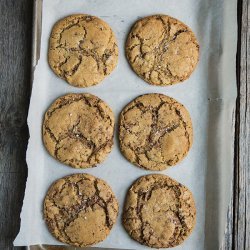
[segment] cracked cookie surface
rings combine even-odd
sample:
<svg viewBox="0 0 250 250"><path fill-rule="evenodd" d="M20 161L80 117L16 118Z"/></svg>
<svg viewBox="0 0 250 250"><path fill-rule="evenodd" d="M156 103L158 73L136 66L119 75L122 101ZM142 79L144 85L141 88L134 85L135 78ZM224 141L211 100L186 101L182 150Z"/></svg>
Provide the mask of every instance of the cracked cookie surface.
<svg viewBox="0 0 250 250"><path fill-rule="evenodd" d="M43 125L43 141L46 148L52 156L63 163L75 168L86 168L91 167L103 161L110 152L113 146L114 128L114 116L112 111L104 101L93 95L89 94L68 94L58 98L49 108L45 114Z"/></svg>
<svg viewBox="0 0 250 250"><path fill-rule="evenodd" d="M50 66L55 73L72 85L78 87L87 87L98 84L100 82L113 71L117 64L118 60L118 48L115 36L109 25L102 20L94 16L80 14L76 15L72 15L58 21L54 26L51 33L49 44L48 58Z"/></svg>
<svg viewBox="0 0 250 250"><path fill-rule="evenodd" d="M174 247L182 243L191 233L195 225L196 217L196 209L192 193L183 185L167 176L154 174L141 177L132 185L127 194L126 200L123 212L123 225L131 237L140 243L149 247L164 248Z"/></svg>
<svg viewBox="0 0 250 250"><path fill-rule="evenodd" d="M185 107L174 99L162 94L146 94L136 98L124 108L120 115L119 136L120 148L123 154L129 161L142 168L150 170L162 170L174 165L183 159L187 154L192 145L193 137L192 122L189 114Z"/></svg>
<svg viewBox="0 0 250 250"><path fill-rule="evenodd" d="M118 203L115 196L108 184L104 181L88 174L74 174L60 179L53 183L49 189L44 200L44 218L50 232L60 241L72 245L80 247L89 246L104 240L108 235L114 224L115 224L118 212Z"/></svg>
<svg viewBox="0 0 250 250"><path fill-rule="evenodd" d="M179 20L166 15L156 15L152 16L146 17L136 22L127 38L126 47L126 52L127 58L131 66L136 73L147 82L154 85L171 85L186 80L193 72L199 60L199 46L196 37L190 28Z"/></svg>

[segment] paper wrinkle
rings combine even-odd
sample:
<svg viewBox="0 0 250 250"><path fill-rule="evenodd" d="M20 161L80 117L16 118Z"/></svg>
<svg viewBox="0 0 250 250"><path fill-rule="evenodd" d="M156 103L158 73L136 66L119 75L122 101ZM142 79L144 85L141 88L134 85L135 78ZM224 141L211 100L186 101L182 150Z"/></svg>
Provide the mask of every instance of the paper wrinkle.
<svg viewBox="0 0 250 250"><path fill-rule="evenodd" d="M213 0L183 0L176 3L176 0L129 0L125 1L121 0L71 0L43 0L43 8L41 50L40 59L35 70L28 120L30 136L27 152L28 176L23 207L21 214L21 229L14 243L15 246L26 245L45 244L60 245L61 243L51 236L45 224L42 213L44 197L48 188L54 181L63 176L75 173L88 173L105 180L112 188L118 199L120 209L116 224L106 240L95 247L123 249L144 249L146 248L130 238L122 226L121 217L126 191L138 177L154 172L144 170L130 164L122 155L119 149L117 136L118 116L125 105L139 95L149 93L162 93L170 96L184 104L189 111L192 119L194 132L194 143L189 153L185 159L174 167L160 172L166 174L187 186L193 192L197 209L197 223L191 236L180 246L174 249L218 249L223 233L229 197L229 193L224 191L230 186L233 153L231 149L232 137L231 119L234 107L236 95L235 62L237 36L236 17L236 1L232 0L225 1ZM92 169L78 170L68 167L53 159L46 151L42 142L41 130L44 113L53 101L60 96L70 92L82 93L88 92L98 96L106 102L114 112L116 124L115 144L111 153L103 163ZM158 13L163 13L174 17L186 23L195 33L199 41L201 54L199 63L195 71L188 80L182 83L166 87L159 87L150 85L145 82L134 73L127 62L124 51L124 43L132 24L139 18ZM112 28L118 40L119 54L119 62L117 68L101 83L92 87L79 89L71 86L54 74L48 65L47 59L48 41L51 30L57 20L72 13L85 13L97 16L106 21ZM209 241L214 241L213 245L209 245ZM204 235L210 235L205 240Z"/></svg>

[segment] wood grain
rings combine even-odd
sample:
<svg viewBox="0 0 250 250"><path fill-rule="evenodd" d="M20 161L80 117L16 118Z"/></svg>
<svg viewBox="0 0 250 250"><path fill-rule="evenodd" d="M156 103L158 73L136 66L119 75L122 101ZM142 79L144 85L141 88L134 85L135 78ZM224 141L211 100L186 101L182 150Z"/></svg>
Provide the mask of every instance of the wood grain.
<svg viewBox="0 0 250 250"><path fill-rule="evenodd" d="M238 73L238 90L239 96L237 101L236 120L237 135L236 140L235 168L234 211L234 234L233 249L239 250L244 249L250 249L250 209L250 48L249 50L250 42L250 4L248 0L242 0L242 12L240 16L241 28L240 32L241 34L239 42L240 42L239 60L240 66L240 70Z"/></svg>
<svg viewBox="0 0 250 250"><path fill-rule="evenodd" d="M1 234L0 235L0 249L12 249L12 242L19 230L19 224L20 220L19 219L23 197L23 192L25 184L26 178L26 173L0 173L0 204L1 217L0 230Z"/></svg>
<svg viewBox="0 0 250 250"><path fill-rule="evenodd" d="M0 249L12 249L12 243L19 229L20 221L20 214L24 192L26 177L26 168L25 155L28 137L28 131L26 123L27 113L29 103L30 85L30 71L31 49L32 19L32 0L1 0L0 3L0 94L0 105L1 109L0 116L0 213Z"/></svg>
<svg viewBox="0 0 250 250"><path fill-rule="evenodd" d="M230 190L232 194L230 201L227 217L227 224L226 226L224 239L221 248L221 250L226 250L233 249L233 229L233 222L234 224L233 217L233 211L234 213L233 204L234 198L233 191L234 187L233 182L232 180L231 190Z"/></svg>

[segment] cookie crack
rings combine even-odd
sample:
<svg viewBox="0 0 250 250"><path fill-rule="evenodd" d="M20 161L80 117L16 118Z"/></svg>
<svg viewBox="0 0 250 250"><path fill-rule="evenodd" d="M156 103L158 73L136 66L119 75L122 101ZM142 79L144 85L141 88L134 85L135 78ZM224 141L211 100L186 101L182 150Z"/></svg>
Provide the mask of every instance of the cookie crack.
<svg viewBox="0 0 250 250"><path fill-rule="evenodd" d="M87 138L79 131L77 127L80 123L81 121L81 117L79 116L75 124L73 124L71 129L67 131L65 135L57 140L56 142L54 154L57 159L58 157L58 151L66 145L60 145L62 146L58 147L58 144L63 140L67 138L69 138L73 139L77 141L79 141L85 145L87 145L93 151L96 147L95 143ZM81 162L86 163L86 161L81 160Z"/></svg>
<svg viewBox="0 0 250 250"><path fill-rule="evenodd" d="M152 120L151 129L148 139L148 140L150 144L153 140L153 138L152 138L155 134L157 131L158 115L158 113L160 109L165 103L163 102L161 102L159 106L156 108L152 110Z"/></svg>
<svg viewBox="0 0 250 250"><path fill-rule="evenodd" d="M107 70L107 63L108 59L113 55L111 54L114 54L117 47L117 45L118 44L114 43L112 49L113 50L107 49L106 48L103 54L100 58L100 59L102 62L104 67L103 70L104 75L108 75L110 73Z"/></svg>
<svg viewBox="0 0 250 250"><path fill-rule="evenodd" d="M44 123L44 127L47 132L52 140L56 143L58 143L58 141L55 136L54 134L48 126L49 125L45 125Z"/></svg>
<svg viewBox="0 0 250 250"><path fill-rule="evenodd" d="M58 144L58 142L55 146L54 155L57 159L58 157L58 151L64 147L64 145L61 145L59 148Z"/></svg>
<svg viewBox="0 0 250 250"><path fill-rule="evenodd" d="M151 142L149 147L146 151L145 149L145 154L147 157L147 158L156 163L161 163L165 164L169 162L168 161L164 162L158 162L154 160L150 159L149 155L148 157L148 152L153 149L154 146L158 144L161 139L167 134L170 133L176 129L181 125L179 124L175 124L169 127L166 127L159 130L157 130L157 132L159 131L160 134L158 138L154 143L152 142Z"/></svg>
<svg viewBox="0 0 250 250"><path fill-rule="evenodd" d="M147 190L144 192L140 190L139 192L134 192L138 194L137 197L137 207L136 211L137 217L141 222L141 226L140 230L141 238L142 242L146 243L150 241L150 237L153 236L159 239L159 237L152 232L149 232L149 239L145 239L144 233L144 229L147 224L152 230L150 223L148 222L144 222L144 221L141 215L141 211L146 202L151 198L153 192L159 189L163 189L166 188L169 190L173 189L175 196L178 200L176 209L169 208L166 212L170 211L174 213L178 218L181 224L181 226L184 231L184 236L185 234L187 229L188 229L186 224L182 217L180 216L179 211L180 209L179 204L181 204L180 198L181 194L181 192L178 186L174 185L164 184L166 183L162 183L158 184L154 184L149 190ZM176 240L176 232L178 229L178 227L175 227L175 231L170 239L172 238L176 241L182 236L179 236Z"/></svg>
<svg viewBox="0 0 250 250"><path fill-rule="evenodd" d="M82 28L83 28L85 33L83 39L86 39L88 33L86 27L82 26ZM81 48L80 45L83 40L80 40L79 43L79 48Z"/></svg>
<svg viewBox="0 0 250 250"><path fill-rule="evenodd" d="M144 106L143 103L142 103L138 101L136 101L135 104L130 107L126 108L125 107L125 112L123 112L122 116L123 116L128 112L136 107L137 108L143 113L147 112L149 109Z"/></svg>
<svg viewBox="0 0 250 250"><path fill-rule="evenodd" d="M139 34L134 34L133 32L132 37L135 37L141 42L137 45L140 46L140 54L138 56L142 58L144 54L142 48L144 40L147 40L145 39L140 37Z"/></svg>
<svg viewBox="0 0 250 250"><path fill-rule="evenodd" d="M54 219L54 220L56 224L56 227L59 229L61 229L59 237L65 237L68 242L72 243L69 237L66 233L65 231L66 227L66 224L67 222L63 224L63 228L61 228L58 222L58 218L57 220L55 216ZM63 211L64 212L68 213L68 211L64 208L59 207L54 200L50 200L53 204L56 208L57 207L61 216L59 217L64 217L63 215ZM56 238L56 234L54 232L53 227L49 227L51 228L51 232L55 235ZM51 219L49 220L53 222L53 220Z"/></svg>
<svg viewBox="0 0 250 250"><path fill-rule="evenodd" d="M59 39L57 40L58 44L63 44L61 41L63 32L70 29L71 28L75 26L79 26L80 19L77 20L75 17L75 19L71 20L73 21L76 20L78 21L75 23L70 24L67 26L62 28L61 32L59 34Z"/></svg>
<svg viewBox="0 0 250 250"><path fill-rule="evenodd" d="M79 55L78 60L80 61L69 71L64 71L60 70L63 72L63 77L66 78L69 76L73 76L78 70L82 62L82 55Z"/></svg>
<svg viewBox="0 0 250 250"><path fill-rule="evenodd" d="M101 118L105 120L105 119L109 120L111 126L112 124L113 126L113 122L111 118L108 114L106 115L104 111L101 107L100 105L100 101L99 100L96 104L92 105L85 96L84 98L83 96L83 98L85 102L89 107L93 107L96 108L96 109L98 113L101 117Z"/></svg>
<svg viewBox="0 0 250 250"><path fill-rule="evenodd" d="M55 111L59 109L63 108L63 107L73 103L81 100L85 98L86 97L80 96L75 96L77 97L72 98L74 99L68 100L63 97L61 98L60 103L57 104L55 108L51 109L48 110L46 114L47 114L48 118L50 118Z"/></svg>
<svg viewBox="0 0 250 250"><path fill-rule="evenodd" d="M140 46L140 44L136 44L130 47L127 47L126 49L127 51L131 51L135 48L139 46Z"/></svg>
<svg viewBox="0 0 250 250"><path fill-rule="evenodd" d="M81 204L80 202L80 204L69 207L66 209L68 214L68 220L65 222L63 230L64 233L67 237L69 243L71 243L81 245L82 243L83 242L73 241L72 241L66 232L66 228L79 217L79 214L81 210L85 211L86 213L86 208L90 207L93 211L93 205L97 203L98 197L95 195L90 198L85 199L84 200L82 195L79 195L79 188L78 183L82 181L79 181L75 183L68 183L68 185L72 184L78 193L76 198L80 199ZM70 211L73 209L74 210L74 214Z"/></svg>
<svg viewBox="0 0 250 250"><path fill-rule="evenodd" d="M67 217L70 217L71 219L72 214L70 213L70 209L66 207L60 207L56 204L55 199L54 201L56 195L59 193L62 193L59 191L55 193L50 200L50 202L52 202L54 206L58 208L59 212L61 215L62 218L63 216L65 220L65 215L62 213L67 213ZM67 238L66 239L69 243L73 243L70 239L65 230L66 228L75 218L72 220L70 219L66 221L63 225L63 227L60 233L63 233L63 237ZM65 187L67 183L68 186L70 184L68 180L66 179L65 178L65 182L62 186L60 190L62 191ZM55 219L56 225L59 230L61 228L58 223L58 221L59 220ZM52 233L54 234L54 232L52 229ZM62 235L59 236L62 237Z"/></svg>
<svg viewBox="0 0 250 250"><path fill-rule="evenodd" d="M113 138L110 140L109 140L103 144L98 147L94 148L92 152L88 158L88 160L86 160L91 162L91 161L94 157L97 162L100 162L98 161L100 160L96 159L96 155L103 149L108 146L110 146L110 148L113 144Z"/></svg>
<svg viewBox="0 0 250 250"><path fill-rule="evenodd" d="M139 220L141 222L140 227L140 236L141 242L145 242L144 235L143 230L144 232L144 222L141 211L142 211L143 205L144 204L139 201L142 199L140 195L138 195L137 198L137 203L136 210L135 210Z"/></svg>
<svg viewBox="0 0 250 250"><path fill-rule="evenodd" d="M190 138L187 130L188 126L186 122L185 123L184 119L181 114L179 110L175 109L176 114L177 114L182 122L183 125L185 130L185 137L187 138L188 142L188 146L190 149L191 145Z"/></svg>
<svg viewBox="0 0 250 250"><path fill-rule="evenodd" d="M182 238L189 230L187 225L184 219L184 218L185 217L180 215L181 194L180 187L176 186L175 186L178 190L179 191L178 194L176 192L176 196L178 200L178 204L177 211L174 212L178 219L179 219L181 226L182 229L178 237L176 238L177 234L176 236L176 230L178 229L176 226L175 231L170 239L172 240L171 242L172 244L177 241L181 238L182 241ZM189 216L187 217L190 217L190 213L189 211Z"/></svg>
<svg viewBox="0 0 250 250"><path fill-rule="evenodd" d="M166 24L162 17L163 16L157 15L157 17L156 15L157 19L161 21L164 28L165 29L166 28Z"/></svg>
<svg viewBox="0 0 250 250"><path fill-rule="evenodd" d="M81 121L81 117L79 116L77 121L74 125L73 123L72 129L68 131L68 136L71 138L82 141L82 140L87 143L87 145L91 148L95 149L96 148L96 144L91 140L84 136L83 133L81 133L78 129L78 125L79 125Z"/></svg>
<svg viewBox="0 0 250 250"><path fill-rule="evenodd" d="M70 57L66 57L64 61L60 63L59 63L57 67L61 69L61 67L67 63L69 58Z"/></svg>
<svg viewBox="0 0 250 250"><path fill-rule="evenodd" d="M171 40L171 41L175 41L180 34L188 32L188 30L186 29L182 29L180 30L179 30L174 34L172 39Z"/></svg>
<svg viewBox="0 0 250 250"><path fill-rule="evenodd" d="M112 32L111 28L109 28L109 32L110 36L109 34L108 44L110 44L112 40L113 36L113 32Z"/></svg>
<svg viewBox="0 0 250 250"><path fill-rule="evenodd" d="M171 126L170 127L158 128L157 124L158 124L159 115L159 111L163 105L167 104L165 103L170 104L164 101L160 101L162 102L158 105L158 107L152 110L153 116L152 115L153 121L151 125L151 130L148 137L148 146L145 148L144 153L147 157L148 156L147 153L158 143L160 139L166 135L166 134L171 132L175 130L175 129L179 127L179 122L178 124L174 124ZM157 140L154 143L154 138L156 134L160 134Z"/></svg>
<svg viewBox="0 0 250 250"><path fill-rule="evenodd" d="M96 193L98 197L103 203L101 206L104 210L106 217L106 222L105 220L106 225L110 230L112 227L111 218L110 220L109 212L107 207L107 203L104 199L100 197L100 189L99 191L97 180L94 181L94 185L96 192ZM110 202L112 197L111 195Z"/></svg>

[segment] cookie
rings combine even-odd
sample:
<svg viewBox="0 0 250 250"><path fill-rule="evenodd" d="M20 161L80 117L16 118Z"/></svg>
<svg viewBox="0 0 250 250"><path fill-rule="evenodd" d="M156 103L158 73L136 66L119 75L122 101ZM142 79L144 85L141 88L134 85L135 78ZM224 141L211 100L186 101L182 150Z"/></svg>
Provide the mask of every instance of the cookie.
<svg viewBox="0 0 250 250"><path fill-rule="evenodd" d="M131 162L140 167L150 170L162 170L174 165L183 159L187 154L192 144L193 139L192 124L190 116L185 107L174 99L162 94L145 94L135 99L124 108L120 115L119 134L120 148L125 157Z"/></svg>
<svg viewBox="0 0 250 250"><path fill-rule="evenodd" d="M80 247L89 246L102 241L107 237L116 221L118 210L118 203L114 194L108 184L104 181L88 174L74 174L60 179L53 183L49 189L44 200L44 218L50 232L61 242Z"/></svg>
<svg viewBox="0 0 250 250"><path fill-rule="evenodd" d="M104 101L93 95L89 94L68 94L58 98L49 108L45 114L43 125L43 141L46 148L52 156L63 163L75 168L86 168L94 166L103 161L110 152L113 146L114 126L114 116L112 111Z"/></svg>
<svg viewBox="0 0 250 250"><path fill-rule="evenodd" d="M123 213L123 224L127 232L133 239L146 246L157 248L165 248L174 247L182 243L191 233L195 225L196 219L196 210L193 195L185 186L167 176L155 174L141 177L132 185L127 194L126 200Z"/></svg>
<svg viewBox="0 0 250 250"><path fill-rule="evenodd" d="M60 77L64 79L73 86L80 87L87 87L98 84L100 82L113 71L117 64L118 60L118 50L117 41L112 30L106 22L94 16L79 14L77 15L72 15L58 21L54 26L51 33L49 44L48 59L51 69Z"/></svg>
<svg viewBox="0 0 250 250"><path fill-rule="evenodd" d="M199 57L199 46L196 37L190 28L179 20L166 15L155 15L153 16L146 17L136 22L127 38L126 47L126 52L127 58L131 66L136 73L147 82L154 85L170 85L181 82L189 78L198 63Z"/></svg>

